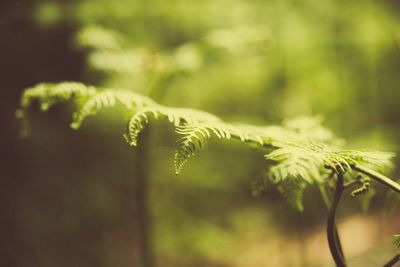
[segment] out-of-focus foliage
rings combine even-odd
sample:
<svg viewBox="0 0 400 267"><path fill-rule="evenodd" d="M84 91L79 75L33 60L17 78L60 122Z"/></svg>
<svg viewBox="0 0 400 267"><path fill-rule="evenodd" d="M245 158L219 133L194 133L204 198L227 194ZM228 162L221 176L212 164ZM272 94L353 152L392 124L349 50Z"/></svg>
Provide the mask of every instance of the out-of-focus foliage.
<svg viewBox="0 0 400 267"><path fill-rule="evenodd" d="M394 238L393 243L394 241L394 245L399 248L400 248L400 235L395 235Z"/></svg>
<svg viewBox="0 0 400 267"><path fill-rule="evenodd" d="M378 95L380 83L371 79L381 79L374 74L380 67L380 59L395 48L398 20L395 15L385 10L385 6L371 2L361 5L357 2L331 1L321 4L314 4L311 0L302 3L275 1L252 1L204 1L193 3L178 0L172 3L132 1L120 1L116 3L85 1L77 6L76 18L82 21L83 27L78 39L80 44L92 49L88 64L97 70L108 72L106 86L114 82L122 87L131 87L143 92L148 92L150 87L163 82L164 100L176 103L188 98L198 105L219 106L222 110L233 107L243 100L251 101L254 96L265 96L263 108L256 106L253 114L270 118L282 118L300 113L307 114L319 112L330 115L338 111L338 106L343 106L342 112L354 112L351 107L353 103L371 99ZM364 113L364 118L376 116L373 109ZM364 88L364 94L357 94L355 88ZM223 92L229 92L230 97L221 99ZM357 73L366 73L362 80ZM187 74L176 77L177 72ZM213 95L215 91L221 92Z"/></svg>

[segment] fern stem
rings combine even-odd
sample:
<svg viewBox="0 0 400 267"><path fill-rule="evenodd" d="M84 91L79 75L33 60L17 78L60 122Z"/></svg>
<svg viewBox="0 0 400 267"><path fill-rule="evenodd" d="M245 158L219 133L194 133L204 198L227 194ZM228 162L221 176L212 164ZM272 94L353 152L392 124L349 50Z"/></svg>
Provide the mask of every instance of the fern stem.
<svg viewBox="0 0 400 267"><path fill-rule="evenodd" d="M329 210L331 206L331 201L326 190L326 189L323 184L319 184L318 186L320 194L327 209ZM336 224L334 227L336 243L337 246L342 258L345 257L342 255L344 255L340 239L337 229L337 228Z"/></svg>
<svg viewBox="0 0 400 267"><path fill-rule="evenodd" d="M400 261L400 252L397 252L395 256L386 263L383 267L391 267L395 265L396 263Z"/></svg>
<svg viewBox="0 0 400 267"><path fill-rule="evenodd" d="M352 168L353 169L368 176L373 179L374 179L378 182L388 187L394 191L398 193L400 193L400 184L399 184L387 177L377 172L366 167L365 167L358 165L353 165Z"/></svg>
<svg viewBox="0 0 400 267"><path fill-rule="evenodd" d="M335 187L334 197L330 208L327 225L327 234L329 247L333 258L335 262L337 267L346 267L344 256L341 250L340 240L336 228L336 222L335 224L336 217L336 213L338 205L344 189L343 184L344 181L343 174L338 174L337 176L336 189Z"/></svg>

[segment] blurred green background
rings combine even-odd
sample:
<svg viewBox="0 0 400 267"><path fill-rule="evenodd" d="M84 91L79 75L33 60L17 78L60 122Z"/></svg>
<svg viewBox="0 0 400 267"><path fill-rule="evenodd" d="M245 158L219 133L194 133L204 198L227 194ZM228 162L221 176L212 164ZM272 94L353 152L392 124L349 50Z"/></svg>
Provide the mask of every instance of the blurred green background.
<svg viewBox="0 0 400 267"><path fill-rule="evenodd" d="M158 267L181 266L194 267L333 266L324 233L326 211L318 194L312 188L306 192L304 214L293 210L273 186L257 197L252 196L251 183L258 180L267 166L261 152L239 143L212 140L206 149L193 159L179 176L175 176L172 163L176 136L168 123L156 122L149 128L139 150L132 150L121 138L125 125L112 109L90 120L77 132L68 128L73 107L66 104L55 107L47 114L41 114L36 107L31 110L32 134L27 140L18 138L19 125L14 116L22 90L37 83L74 80L105 87L127 88L152 97L165 105L203 109L230 121L260 124L275 124L298 115L317 115L353 148L367 148L400 152L400 74L400 2L395 0L370 1L318 0L209 0L195 1L173 0L74 0L64 1L28 0L22 1L4 0L0 2L1 118L3 122L1 144L2 150L0 195L2 235L0 266L65 267L119 266ZM389 259L395 250L390 243L392 235L400 232L400 209L395 209L386 217L382 211L387 204L386 191L379 187L368 213L364 213L356 202L346 197L340 207L339 225L350 266L379 266ZM399 177L398 167L391 176Z"/></svg>

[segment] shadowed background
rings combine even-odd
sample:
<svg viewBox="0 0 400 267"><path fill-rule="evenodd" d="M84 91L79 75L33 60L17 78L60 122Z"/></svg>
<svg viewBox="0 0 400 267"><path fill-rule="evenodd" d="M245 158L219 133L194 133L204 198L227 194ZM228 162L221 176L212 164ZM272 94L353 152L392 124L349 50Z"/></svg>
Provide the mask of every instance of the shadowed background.
<svg viewBox="0 0 400 267"><path fill-rule="evenodd" d="M311 189L306 192L304 214L291 208L274 187L269 188L259 197L252 196L251 183L260 177L267 166L262 154L242 144L213 140L188 165L179 176L175 176L172 163L176 137L171 126L159 121L148 129L138 149L134 150L123 141L124 122L113 110L88 120L78 132L69 128L73 107L67 104L56 106L49 113L41 114L36 107L31 109L32 134L26 139L18 138L19 125L14 116L22 90L37 83L74 80L99 86L127 88L149 96L166 105L197 108L211 112L226 120L258 124L274 124L299 115L321 115L325 124L346 140L350 148L367 148L400 152L399 118L400 6L397 1L271 1L219 0L191 1L133 0L27 1L2 1L0 5L1 117L3 122L1 144L2 149L0 198L2 230L0 262L2 266L142 266L146 267L161 266L259 267L264 266L332 266L324 233L326 211L318 194ZM386 217L382 212L387 203L386 191L379 186L368 213L364 213L357 202L347 197L340 205L339 228L351 266L379 266L393 255L394 249L390 243L391 236L399 231L400 210L395 207ZM392 172L392 177L399 177L399 168Z"/></svg>

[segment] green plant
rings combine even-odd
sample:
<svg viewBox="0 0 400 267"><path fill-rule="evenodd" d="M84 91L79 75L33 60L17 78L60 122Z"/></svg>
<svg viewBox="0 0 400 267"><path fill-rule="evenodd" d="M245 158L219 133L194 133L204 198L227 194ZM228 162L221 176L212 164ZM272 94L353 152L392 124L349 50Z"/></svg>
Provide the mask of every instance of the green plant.
<svg viewBox="0 0 400 267"><path fill-rule="evenodd" d="M321 125L319 119L304 117L285 122L282 126L261 126L227 123L212 114L198 110L168 107L157 103L152 99L128 90L118 89L102 89L75 82L65 82L54 84L43 83L25 90L17 114L27 127L27 110L34 101L39 101L40 107L44 112L58 102L72 99L79 109L74 113L71 125L72 129L78 129L86 118L95 115L104 108L116 106L120 108L127 121L127 128L124 137L128 144L132 146L137 146L140 132L151 119L165 118L174 125L176 133L180 136L174 158L175 173L178 175L189 159L212 137L227 139L234 139L257 146L264 151L266 160L276 163L267 171L266 181L277 185L290 204L299 210L303 211L302 195L305 188L310 185L316 185L319 189L329 211L327 226L327 237L332 256L337 266L346 266L345 260L335 222L336 211L342 195L346 189L352 188L351 195L355 197L365 194L369 190L372 180L381 184L400 194L400 185L382 174L385 170L392 167L391 158L395 155L391 153L365 150L348 150L343 148L343 142ZM398 254L384 266L391 266L400 260ZM394 244L400 247L400 238L396 234ZM330 198L328 189L334 192Z"/></svg>

